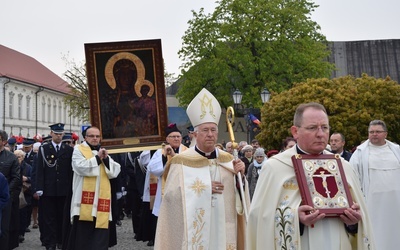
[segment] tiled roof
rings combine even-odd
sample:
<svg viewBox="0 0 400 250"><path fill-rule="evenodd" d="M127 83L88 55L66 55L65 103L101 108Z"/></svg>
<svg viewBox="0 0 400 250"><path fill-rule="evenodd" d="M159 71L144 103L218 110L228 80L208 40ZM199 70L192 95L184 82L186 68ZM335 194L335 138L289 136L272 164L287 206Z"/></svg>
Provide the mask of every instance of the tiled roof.
<svg viewBox="0 0 400 250"><path fill-rule="evenodd" d="M21 81L56 91L64 93L69 93L68 83L60 77L47 68L39 62L33 58L29 56L4 46L0 44L0 77L5 77Z"/></svg>

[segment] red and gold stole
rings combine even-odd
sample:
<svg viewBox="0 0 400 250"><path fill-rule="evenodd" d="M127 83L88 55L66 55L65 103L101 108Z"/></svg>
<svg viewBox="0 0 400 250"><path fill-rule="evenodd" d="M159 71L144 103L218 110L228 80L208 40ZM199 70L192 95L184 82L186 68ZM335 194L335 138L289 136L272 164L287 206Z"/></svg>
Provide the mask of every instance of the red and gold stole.
<svg viewBox="0 0 400 250"><path fill-rule="evenodd" d="M96 223L95 227L100 228L107 229L109 225L109 216L111 204L111 189L109 180L105 171L105 166L102 162L99 167L100 167L100 187L99 191L97 208L96 219ZM86 221L93 221L92 213L94 200L96 189L96 184L97 176L85 176L83 181L82 194L80 213L79 220ZM93 157L92 151L89 146L80 145L79 148L80 151L87 160Z"/></svg>

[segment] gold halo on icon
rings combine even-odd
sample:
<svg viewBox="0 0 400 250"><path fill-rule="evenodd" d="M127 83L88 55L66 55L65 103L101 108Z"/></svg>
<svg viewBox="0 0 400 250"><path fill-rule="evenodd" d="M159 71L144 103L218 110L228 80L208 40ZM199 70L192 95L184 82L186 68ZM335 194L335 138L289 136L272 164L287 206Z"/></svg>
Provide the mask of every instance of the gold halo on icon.
<svg viewBox="0 0 400 250"><path fill-rule="evenodd" d="M140 83L144 80L145 76L145 68L143 63L140 59L140 58L133 54L128 52L121 52L112 56L107 62L105 68L105 77L108 84L112 89L116 89L116 81L113 73L113 69L116 62L122 59L124 59L129 60L133 62L136 68L137 74L137 78L135 84Z"/></svg>
<svg viewBox="0 0 400 250"><path fill-rule="evenodd" d="M148 93L147 94L148 97L151 97L154 93L154 88L153 84L149 81L148 80L144 80L140 82L136 82L135 85L135 92L138 97L141 97L142 95L140 91L142 87L142 86L146 85L149 86L150 89Z"/></svg>

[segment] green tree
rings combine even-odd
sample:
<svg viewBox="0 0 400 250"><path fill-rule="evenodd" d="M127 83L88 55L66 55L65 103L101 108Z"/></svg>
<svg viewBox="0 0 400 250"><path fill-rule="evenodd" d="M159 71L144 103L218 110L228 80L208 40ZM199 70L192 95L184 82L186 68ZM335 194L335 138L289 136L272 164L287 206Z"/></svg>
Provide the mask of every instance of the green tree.
<svg viewBox="0 0 400 250"><path fill-rule="evenodd" d="M77 64L77 63L73 61L68 61L67 57L63 57L68 69L64 74L64 75L69 83L70 95L65 96L64 100L66 104L70 107L69 114L78 117L82 118L83 122L90 122L89 113L90 109L89 102L89 92L88 88L86 72L84 63Z"/></svg>
<svg viewBox="0 0 400 250"><path fill-rule="evenodd" d="M178 80L175 76L175 74L173 73L168 73L165 69L164 73L165 85L165 87L169 87L170 86L175 82Z"/></svg>
<svg viewBox="0 0 400 250"><path fill-rule="evenodd" d="M396 93L400 93L400 85L388 77L385 79L379 79L363 74L361 78L357 78L350 76L341 77L330 80L325 78L319 79L310 79L305 82L298 83L291 89L272 96L270 101L263 106L262 111L262 117L261 132L257 137L260 141L262 145L266 145L270 149L275 148L280 148L282 142L287 136L291 136L290 129L293 123L293 117L295 110L300 103L317 102L323 104L327 110L330 121L331 133L336 132L340 132L344 134L346 138L346 147L349 149L360 144L360 142L368 138L368 126L370 121L377 119L384 120L388 127L388 139L396 142L400 142L400 96Z"/></svg>
<svg viewBox="0 0 400 250"><path fill-rule="evenodd" d="M330 53L325 36L319 32L320 28L318 24L310 19L310 14L317 7L314 3L304 0L220 0L213 14L205 14L203 8L198 12L192 11L194 17L188 22L189 26L183 37L183 45L179 53L180 58L184 61L182 68L182 78L177 95L181 105L187 105L201 88L205 87L217 96L222 106L226 107L232 104L231 94L234 89L239 88L244 95L242 103L246 105L252 104L255 108L261 106L259 94L265 86L271 91L279 92L291 88L294 82L300 82L310 78L329 77L334 66L325 60Z"/></svg>

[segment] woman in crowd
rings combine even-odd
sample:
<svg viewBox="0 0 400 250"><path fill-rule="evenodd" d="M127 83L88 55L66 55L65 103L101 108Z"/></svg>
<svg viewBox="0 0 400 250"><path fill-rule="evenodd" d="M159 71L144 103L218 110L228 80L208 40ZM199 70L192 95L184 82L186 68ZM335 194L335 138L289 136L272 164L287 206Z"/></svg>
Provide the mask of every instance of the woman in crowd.
<svg viewBox="0 0 400 250"><path fill-rule="evenodd" d="M30 224L30 214L28 213L29 209L29 206L31 206L32 197L31 186L31 174L32 168L29 164L24 161L25 157L25 152L21 150L15 150L14 153L17 156L20 167L21 179L23 183L23 188L25 199L27 202L27 206L24 207L19 209L19 242L22 243L25 239L24 240L25 233L28 228Z"/></svg>
<svg viewBox="0 0 400 250"><path fill-rule="evenodd" d="M247 174L247 178L249 187L250 197L252 199L254 191L255 190L259 175L263 164L266 160L267 159L263 148L257 148L254 153L254 160L249 166Z"/></svg>
<svg viewBox="0 0 400 250"><path fill-rule="evenodd" d="M241 151L244 156L240 158L244 163L245 165L245 174L247 174L249 166L253 161L253 147L251 145L247 145L243 147Z"/></svg>

